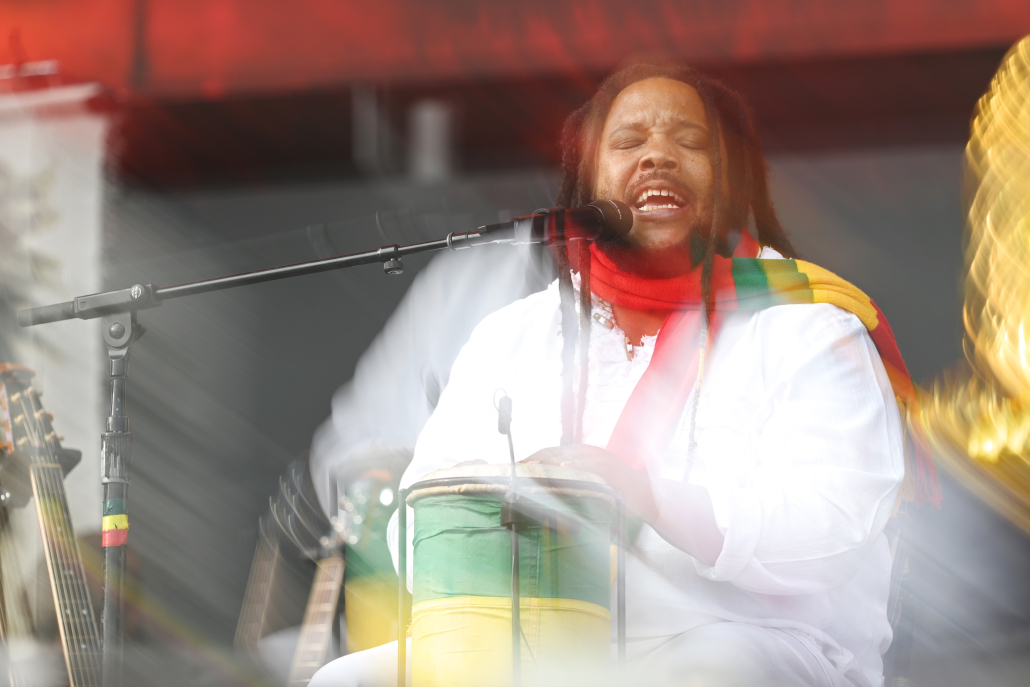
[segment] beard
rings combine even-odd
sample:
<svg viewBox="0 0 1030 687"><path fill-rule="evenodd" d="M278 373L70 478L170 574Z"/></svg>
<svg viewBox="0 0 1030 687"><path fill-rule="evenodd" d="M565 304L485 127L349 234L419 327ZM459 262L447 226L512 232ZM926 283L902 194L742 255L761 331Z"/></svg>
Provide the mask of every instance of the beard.
<svg viewBox="0 0 1030 687"><path fill-rule="evenodd" d="M623 236L608 240L598 240L595 245L603 252L624 272L652 278L670 278L685 274L701 264L704 258L709 230L712 222L710 217L697 217L691 225L686 239L676 244L645 248Z"/></svg>

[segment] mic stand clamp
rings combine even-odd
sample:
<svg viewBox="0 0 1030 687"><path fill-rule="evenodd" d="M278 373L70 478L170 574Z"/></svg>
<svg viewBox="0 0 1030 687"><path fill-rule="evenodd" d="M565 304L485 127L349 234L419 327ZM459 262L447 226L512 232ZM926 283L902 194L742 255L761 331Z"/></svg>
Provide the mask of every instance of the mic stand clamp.
<svg viewBox="0 0 1030 687"><path fill-rule="evenodd" d="M103 526L102 539L103 573L102 633L103 649L102 671L104 687L120 687L122 683L124 632L126 550L128 529L127 500L130 476L132 440L125 404L125 395L131 346L144 332L134 310L101 315L103 337L108 351L110 380L110 413L105 431L101 438L101 478L103 486ZM138 285L124 291L131 293Z"/></svg>

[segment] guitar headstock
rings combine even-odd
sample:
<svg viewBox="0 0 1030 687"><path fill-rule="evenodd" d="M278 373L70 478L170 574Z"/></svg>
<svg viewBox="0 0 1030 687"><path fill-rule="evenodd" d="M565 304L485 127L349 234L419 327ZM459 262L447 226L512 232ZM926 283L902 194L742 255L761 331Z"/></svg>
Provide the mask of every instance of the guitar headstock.
<svg viewBox="0 0 1030 687"><path fill-rule="evenodd" d="M22 366L10 363L2 363L0 367L0 428L3 432L0 436L0 448L6 456L14 453L17 445L24 445L30 441L23 428L25 423L23 403L26 391L31 388L31 380L34 375L33 371Z"/></svg>
<svg viewBox="0 0 1030 687"><path fill-rule="evenodd" d="M270 499L270 514L260 527L264 536L278 537L283 535L307 557L320 558L325 549L337 548L336 523L325 515L318 503L306 464L297 460L289 466L285 474L280 478L278 494Z"/></svg>
<svg viewBox="0 0 1030 687"><path fill-rule="evenodd" d="M65 474L80 461L82 455L79 451L64 449L61 445L61 439L52 426L52 416L43 408L39 393L32 386L33 371L17 364L1 363L0 368L0 447L2 451L0 458L0 505L13 505L19 507L27 503L31 493L28 475L28 466L37 463L58 463Z"/></svg>

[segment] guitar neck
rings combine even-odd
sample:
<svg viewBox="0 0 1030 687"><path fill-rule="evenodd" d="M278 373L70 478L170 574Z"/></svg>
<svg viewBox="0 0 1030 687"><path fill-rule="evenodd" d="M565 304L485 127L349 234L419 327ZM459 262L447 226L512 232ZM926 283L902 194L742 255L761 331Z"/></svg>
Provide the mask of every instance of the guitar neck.
<svg viewBox="0 0 1030 687"><path fill-rule="evenodd" d="M71 687L100 687L100 641L77 541L69 515L61 467L56 464L36 464L31 467L31 480L48 572L56 610L59 630Z"/></svg>
<svg viewBox="0 0 1030 687"><path fill-rule="evenodd" d="M288 680L289 687L302 687L307 685L316 671L323 666L329 650L333 626L344 576L344 561L342 555L337 553L318 561L316 573L305 612L303 623Z"/></svg>
<svg viewBox="0 0 1030 687"><path fill-rule="evenodd" d="M35 391L26 382L27 370L6 365L0 365L11 429L10 444L14 456L28 467L32 491L55 608L61 642L71 687L99 687L101 680L100 641L80 553L69 513L64 484L64 474L58 458L62 448Z"/></svg>
<svg viewBox="0 0 1030 687"><path fill-rule="evenodd" d="M235 647L251 650L265 634L274 585L275 568L279 557L279 544L277 540L260 537L256 549L234 642Z"/></svg>

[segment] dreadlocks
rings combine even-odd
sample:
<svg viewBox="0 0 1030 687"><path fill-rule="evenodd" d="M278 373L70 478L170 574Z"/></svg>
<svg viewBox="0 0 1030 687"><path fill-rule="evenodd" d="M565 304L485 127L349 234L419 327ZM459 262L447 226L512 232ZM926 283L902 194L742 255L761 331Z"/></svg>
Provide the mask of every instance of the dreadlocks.
<svg viewBox="0 0 1030 687"><path fill-rule="evenodd" d="M732 251L727 235L730 230L742 230L753 217L758 243L771 247L786 257L796 257L796 252L778 221L768 192L767 167L751 112L741 96L720 82L685 65L667 63L633 65L614 74L604 81L594 96L566 119L561 138L563 176L557 200L558 206L579 207L594 200L597 153L604 124L614 101L623 90L634 83L651 78L667 78L688 84L697 91L704 105L710 133L708 150L713 176L711 204L712 215L707 237L692 237L694 245L703 246L702 269L702 298L706 320L710 324L713 306L711 279L716 252L727 257ZM591 310L592 306L589 278L589 256L585 242L575 242L579 245L580 285L579 327L577 333L570 262L565 246L557 248L563 343L562 446L581 441L586 393ZM580 351L580 396L578 405L574 402L572 370L577 344ZM728 196L723 190L722 178L728 180Z"/></svg>

